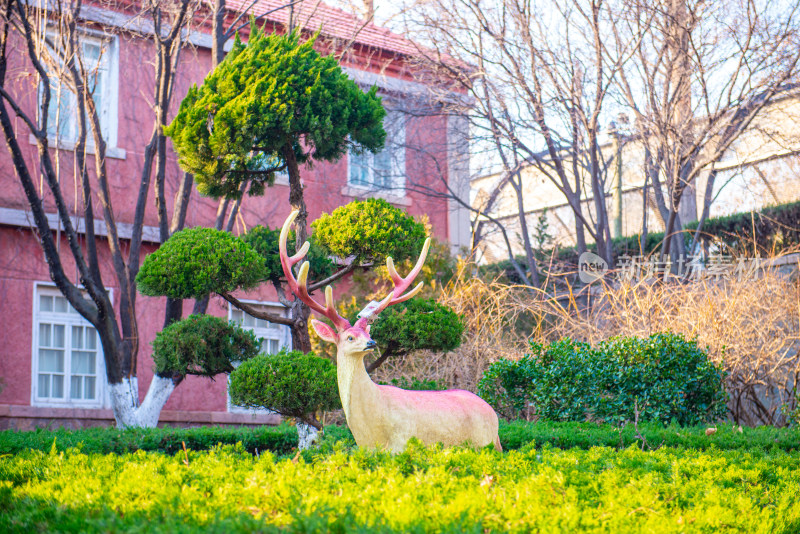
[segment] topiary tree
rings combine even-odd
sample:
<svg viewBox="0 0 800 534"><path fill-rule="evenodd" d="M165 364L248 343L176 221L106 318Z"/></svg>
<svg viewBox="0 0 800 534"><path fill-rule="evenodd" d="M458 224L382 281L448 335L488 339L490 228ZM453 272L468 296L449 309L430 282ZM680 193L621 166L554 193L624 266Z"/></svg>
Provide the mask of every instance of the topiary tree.
<svg viewBox="0 0 800 534"><path fill-rule="evenodd" d="M380 348L380 357L367 366L367 371L371 373L391 357L404 355L413 350L428 350L442 352L452 351L460 345L465 326L461 317L449 308L429 299L413 298L405 302L384 310L372 326L369 332Z"/></svg>
<svg viewBox="0 0 800 534"><path fill-rule="evenodd" d="M175 233L154 253L147 256L136 278L137 288L141 293L151 296L165 296L177 299L198 298L213 292L226 293L238 288L251 289L267 279L270 274L269 266L258 253L245 242L229 233L209 228L196 227Z"/></svg>
<svg viewBox="0 0 800 534"><path fill-rule="evenodd" d="M241 237L211 229L192 229L177 233L156 251L145 258L137 280L142 292L149 295L166 295L178 298L201 298L210 293L216 293L252 316L291 327L294 349L309 352L311 345L305 316L286 317L263 311L239 300L230 293L237 289L250 289L266 281L272 282L285 306L292 307L295 303L283 297L283 276L278 253L277 238L278 230L257 227ZM357 268L367 268L375 261L382 261L388 256L404 258L417 253L421 248L425 235L424 227L399 209L380 199L369 199L364 201L355 201L321 218L320 229L312 235L309 259L324 279L309 283L309 289L313 291L338 279ZM353 257L347 265L337 270L330 257L335 254L330 248ZM341 245L342 234L350 237L347 249Z"/></svg>
<svg viewBox="0 0 800 534"><path fill-rule="evenodd" d="M239 197L248 186L250 194L262 194L265 187L273 183L275 173L284 170L289 174L290 205L299 212L295 225L295 243L298 248L307 240L307 212L300 180L300 165L321 161L337 161L350 150L376 152L384 146L385 134L382 123L385 113L374 87L366 94L343 72L333 56L322 57L314 48L315 37L301 44L298 33L266 35L252 24L249 40L245 45L237 38L230 53L206 78L202 86L192 88L182 103L179 112L166 131L173 140L182 168L193 173L200 193L216 197ZM297 300L291 302L283 298L283 303L291 307L291 321L286 322L252 309L244 309L253 316L291 326L294 348L307 353L310 349L307 332L308 308Z"/></svg>
<svg viewBox="0 0 800 534"><path fill-rule="evenodd" d="M416 256L426 235L425 227L414 220L401 210L394 208L384 199L368 199L363 201L353 202L335 209L331 214L324 214L312 224L316 240L334 255L340 258L351 258L356 264L373 263L382 264L389 255L397 262Z"/></svg>
<svg viewBox="0 0 800 534"><path fill-rule="evenodd" d="M341 404L338 392L336 367L328 360L308 353L281 350L277 355L260 355L244 362L231 374L229 389L231 400L236 404L248 407L269 409L287 417L293 417L318 430L323 429L319 418L322 412L340 408ZM300 439L300 449L306 448L311 442L301 432Z"/></svg>
<svg viewBox="0 0 800 534"><path fill-rule="evenodd" d="M163 375L194 375L210 377L223 373L229 373L234 370L233 363L250 359L258 354L261 342L255 337L254 333L216 317L205 315L192 315L184 319L174 322L158 333L152 344L156 373Z"/></svg>

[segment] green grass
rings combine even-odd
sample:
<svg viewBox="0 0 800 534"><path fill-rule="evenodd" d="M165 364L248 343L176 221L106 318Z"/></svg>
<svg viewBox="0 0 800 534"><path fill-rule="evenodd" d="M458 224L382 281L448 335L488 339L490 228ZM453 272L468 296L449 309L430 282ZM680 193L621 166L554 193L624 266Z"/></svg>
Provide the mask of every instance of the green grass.
<svg viewBox="0 0 800 534"><path fill-rule="evenodd" d="M730 450L666 447L643 451L636 445L621 450L605 447L562 449L528 446L512 451L425 448L413 443L402 454L367 452L329 441L323 449L281 459L268 452L252 455L240 445L168 454L141 451L125 454L86 454L77 450L29 450L0 458L0 532L344 532L626 532L705 532L800 533L800 455L778 449Z"/></svg>

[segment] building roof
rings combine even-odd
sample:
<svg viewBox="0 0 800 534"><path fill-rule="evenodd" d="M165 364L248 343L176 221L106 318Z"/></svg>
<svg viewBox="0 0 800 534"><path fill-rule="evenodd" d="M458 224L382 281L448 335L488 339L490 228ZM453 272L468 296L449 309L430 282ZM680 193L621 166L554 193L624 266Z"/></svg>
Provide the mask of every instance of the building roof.
<svg viewBox="0 0 800 534"><path fill-rule="evenodd" d="M325 4L318 0L305 0L295 4L293 8L294 23L310 31L320 30L324 36L346 40L352 40L365 46L408 56L417 54L420 49L416 43L400 35L338 8ZM275 9L288 4L289 0L259 0L251 7L253 0L226 0L226 7L232 11L240 12L249 8L252 15L258 17L270 11L276 10L264 16L265 20L288 26L291 8Z"/></svg>

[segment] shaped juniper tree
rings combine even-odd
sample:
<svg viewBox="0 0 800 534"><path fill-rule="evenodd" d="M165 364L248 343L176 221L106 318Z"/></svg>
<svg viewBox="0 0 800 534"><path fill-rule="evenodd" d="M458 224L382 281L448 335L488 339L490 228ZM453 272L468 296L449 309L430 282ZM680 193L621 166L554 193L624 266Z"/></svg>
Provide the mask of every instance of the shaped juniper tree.
<svg viewBox="0 0 800 534"><path fill-rule="evenodd" d="M390 358L404 355L416 350L429 350L439 352L448 352L460 346L465 326L461 317L448 307L440 304L431 299L413 298L383 312L372 326L370 333L378 345L381 355L367 366L367 371L372 372Z"/></svg>
<svg viewBox="0 0 800 534"><path fill-rule="evenodd" d="M264 408L272 410L286 417L295 418L318 431L322 429L320 417L322 412L340 408L341 404L336 383L336 368L330 360L302 352L281 350L278 354L259 355L242 363L230 375L229 391L232 402L238 405L253 408ZM316 432L308 433L298 424L299 448L303 449L308 447Z"/></svg>
<svg viewBox="0 0 800 534"><path fill-rule="evenodd" d="M286 35L267 35L253 25L247 45L237 38L230 53L206 78L202 86L190 89L173 121L165 131L172 139L182 167L193 174L200 193L215 197L238 197L247 190L249 194L261 194L266 186L272 185L276 171L286 171L289 176L289 201L293 209L300 210L295 225L295 242L298 247L307 240L307 211L300 182L300 166L318 161L337 161L351 149L376 152L383 147L386 135L382 125L385 112L374 87L366 93L344 74L333 55L324 57L314 50L315 37L301 44L297 32ZM301 332L305 330L309 312L307 307L296 301L291 305L294 348L307 353L310 349L306 334L304 344Z"/></svg>
<svg viewBox="0 0 800 534"><path fill-rule="evenodd" d="M251 289L265 283L272 283L281 299L291 306L284 296L284 281L279 257L278 230L257 227L241 237L210 228L193 228L177 233L153 253L147 256L137 278L139 290L146 295L186 299L216 293L249 314L275 323L287 325L292 329L294 346L311 346L304 319L269 314L240 301L230 293L238 289ZM211 375L215 372L230 372L232 358L241 353L246 361L231 376L231 395L235 403L252 407L267 408L295 418L316 429L320 427L315 413L335 408L339 398L336 386L335 369L328 361L300 351L252 358L246 347L238 351L233 350L221 360L215 360L205 353L193 357L190 338L201 344L198 330L209 331L205 324L192 316L175 325L156 351L157 366L165 372ZM308 256L312 269L325 279L308 285L317 289L357 267L365 269L384 262L388 255L402 261L419 253L425 238L425 227L399 209L380 199L351 202L316 220ZM315 433L298 424L302 447L307 446L314 438ZM336 271L331 257L347 257L350 263Z"/></svg>
<svg viewBox="0 0 800 534"><path fill-rule="evenodd" d="M153 253L147 256L137 277L138 288L143 294L184 299L202 297L210 293L218 294L236 307L255 317L291 327L294 350L309 352L311 346L305 316L286 317L261 310L241 301L231 294L238 289L252 289L264 283L272 284L284 304L290 308L297 305L285 297L283 273L279 263L278 230L256 227L241 237L210 228L193 228L177 233ZM355 201L324 215L312 225L315 231L310 240L312 244L308 256L313 272L323 279L309 282L309 290L313 291L338 279L357 268L365 269L384 262L387 255L402 261L419 252L426 236L424 226L399 209L380 199L370 199L363 201ZM331 257L348 258L348 264L337 269Z"/></svg>

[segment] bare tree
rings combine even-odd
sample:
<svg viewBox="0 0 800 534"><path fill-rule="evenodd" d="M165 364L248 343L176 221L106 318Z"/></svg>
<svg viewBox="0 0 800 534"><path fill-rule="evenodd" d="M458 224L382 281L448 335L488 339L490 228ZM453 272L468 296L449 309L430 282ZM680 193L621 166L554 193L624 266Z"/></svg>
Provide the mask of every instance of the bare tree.
<svg viewBox="0 0 800 534"><path fill-rule="evenodd" d="M511 187L516 197L518 223L527 263L535 269L524 195L533 190L526 182L524 169L530 167L547 179L563 194L575 216L575 232L579 252L586 251L587 235L597 244L598 252L609 262L614 261L606 202L610 184L606 179L608 164L614 153L602 153L602 124L620 70L636 49L639 37L634 35L627 40L613 38L613 20L617 15L618 3L602 1L535 4L527 0L506 0L493 4L472 0L436 0L415 11L414 26L421 29L431 49L420 50L421 61L447 90L460 90L471 96L470 106L450 106L450 111L470 116L474 142L493 148L502 172L497 188ZM499 194L490 193L484 211L491 212Z"/></svg>
<svg viewBox="0 0 800 534"><path fill-rule="evenodd" d="M634 0L627 2L614 27L618 42L640 41L635 60L627 63L619 78L625 106L635 115L635 134L644 145L646 174L666 230L662 256L685 254L683 239L672 239L689 222L699 219L692 248L708 215L716 174L714 166L778 93L796 83L800 50L798 19L800 7L795 3L764 1L709 2L704 0L671 0L644 2ZM703 208L698 218L696 192L701 177L706 178Z"/></svg>
<svg viewBox="0 0 800 534"><path fill-rule="evenodd" d="M142 35L153 43L155 54L153 130L146 148L129 237L121 234L121 222L116 216L110 175L107 164L108 148L95 94L99 58L86 55L84 48L85 7L81 0L44 3L2 0L0 26L0 123L15 169L31 209L39 239L54 282L73 307L96 328L102 345L115 418L119 426L154 426L164 403L183 376L155 376L140 406L136 374L139 346L135 278L140 264L145 212L150 188L154 182L160 239L164 240L184 224L191 182L183 181L176 195L172 220L167 215L165 186L167 149L163 130L174 89L179 55L184 45L195 6L190 0L161 0L144 3L125 32ZM77 198L71 199L71 188L59 177L59 155L65 152L58 146L58 111L65 96L74 101L75 141L71 155L75 162ZM9 66L24 63L38 78L38 108L31 111L25 90L6 78ZM26 158L21 147L21 134L13 125L14 116L22 120L36 143L38 155L34 162ZM106 289L101 263L106 254L110 255L114 280L119 287L119 307L115 307ZM59 229L69 243L69 251L61 251L47 216L48 209L56 209ZM48 189L37 190L35 176L40 172ZM181 310L170 302L167 312L168 320ZM73 262L77 269L76 279L71 279L66 266ZM104 226L107 239L103 243L95 229Z"/></svg>

